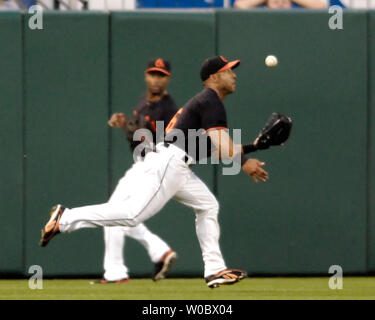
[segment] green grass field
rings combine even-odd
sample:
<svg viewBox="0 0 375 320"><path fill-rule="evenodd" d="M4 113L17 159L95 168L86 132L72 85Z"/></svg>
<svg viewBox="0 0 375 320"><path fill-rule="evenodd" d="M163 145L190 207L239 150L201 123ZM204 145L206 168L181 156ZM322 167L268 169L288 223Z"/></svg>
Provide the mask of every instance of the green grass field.
<svg viewBox="0 0 375 320"><path fill-rule="evenodd" d="M309 277L303 278L272 278L248 278L234 285L210 289L206 286L203 279L167 279L155 283L149 279L133 279L127 284L109 284L103 285L99 284L91 285L89 279L69 280L43 280L43 289L29 289L27 280L0 280L0 300L27 300L38 299L47 300L51 299L58 300L103 300L110 299L133 300L262 300L321 299L358 299L362 300L375 299L375 277L343 277L343 290L331 290L328 286L328 278Z"/></svg>

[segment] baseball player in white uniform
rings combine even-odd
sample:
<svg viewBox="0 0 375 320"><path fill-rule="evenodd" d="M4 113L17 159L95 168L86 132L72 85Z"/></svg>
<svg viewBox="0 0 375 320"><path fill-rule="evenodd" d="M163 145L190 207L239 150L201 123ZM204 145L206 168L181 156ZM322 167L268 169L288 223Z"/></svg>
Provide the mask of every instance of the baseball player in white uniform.
<svg viewBox="0 0 375 320"><path fill-rule="evenodd" d="M145 221L159 212L168 201L172 198L192 208L196 216L196 232L201 248L204 265L204 275L207 285L211 288L217 287L223 284L233 284L246 277L246 272L238 269L228 269L224 261L219 244L220 230L218 221L219 203L204 182L189 168L191 163L198 160L203 156L210 156L209 150L205 155L198 154L189 148L189 130L196 130L203 129L210 142L209 146L214 145L221 158L231 159L241 165L242 170L246 173L256 182L261 181L265 182L268 178L268 173L263 169L264 163L256 159L248 159L244 153L242 145L235 145L229 137L227 124L226 111L222 102L227 96L235 91L236 85L236 75L232 70L240 64L240 60L230 61L221 56L206 59L201 68L200 74L204 89L187 102L185 106L178 111L167 127L165 141L156 145L156 152L149 152L146 156L144 161L135 163L132 167L120 181L112 196L113 201L106 203L69 209L59 205L52 208L50 219L42 230L41 245L45 246L57 233L66 233L81 229L102 226L135 226ZM133 186L131 190L127 188L129 184Z"/></svg>

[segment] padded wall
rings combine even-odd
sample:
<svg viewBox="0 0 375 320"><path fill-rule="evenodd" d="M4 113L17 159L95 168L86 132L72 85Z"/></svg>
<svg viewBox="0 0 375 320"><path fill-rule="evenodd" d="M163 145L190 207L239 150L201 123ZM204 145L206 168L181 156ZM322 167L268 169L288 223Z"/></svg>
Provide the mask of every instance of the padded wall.
<svg viewBox="0 0 375 320"><path fill-rule="evenodd" d="M4 223L0 225L0 273L5 274L27 273L29 265L40 264L48 276L101 274L104 249L103 230L86 229L69 235L59 235L46 249L38 246L40 231L47 219L50 207L58 202L70 207L106 202L119 179L132 164L132 157L123 133L106 125L112 112L130 113L145 89L144 70L149 58L161 56L172 62L172 78L169 90L179 107L201 89L198 71L204 58L218 54L242 60L237 70L237 92L227 98L225 103L231 128L242 128L242 142L252 141L271 113L277 111L290 115L294 122L291 138L284 146L252 154L265 162L271 178L267 183L254 184L247 176L222 176L220 166L195 166L194 170L218 196L220 204L221 242L227 266L245 269L254 274L327 274L330 265L340 264L345 273L363 273L375 270L373 172L374 110L374 30L375 12L345 11L343 30L329 30L329 13L315 11L221 11L196 13L159 12L67 13L45 12L43 30L30 30L27 23L29 16L16 13L0 13L0 60L1 168L0 213ZM194 225L194 215L191 210L171 201L159 214L145 224L168 243L180 256L171 276L202 275L203 265ZM135 240L127 240L125 256L132 277L150 275L152 265L146 251ZM275 54L280 62L276 68L267 68L263 61L268 54Z"/></svg>
<svg viewBox="0 0 375 320"><path fill-rule="evenodd" d="M222 12L217 15L218 31L218 52L229 57L242 59L242 64L238 69L238 90L226 103L230 119L234 128L243 128L243 139L251 142L272 112L276 111L290 115L294 122L291 138L284 147L256 153L252 156L264 160L271 179L266 183L255 184L243 174L239 177L227 176L220 179L219 196L226 219L223 223L223 234L232 237L232 241L225 244L224 251L232 263L255 273L274 273L279 274L302 273L327 273L330 266L336 264L341 265L345 273L366 272L367 200L366 196L367 162L367 19L366 12L344 12L344 30L331 30L328 26L329 14L320 12ZM267 68L263 62L268 53L276 55L280 64L275 68ZM241 31L239 36L233 36L233 31Z"/></svg>
<svg viewBox="0 0 375 320"><path fill-rule="evenodd" d="M23 145L22 141L23 133L23 103L22 95L23 91L22 80L22 16L18 13L10 13L0 12L0 126L0 216L2 222L0 226L0 272L18 273L22 273L23 257L23 245L24 241L23 230L24 213L23 212L23 174L22 159Z"/></svg>
<svg viewBox="0 0 375 320"><path fill-rule="evenodd" d="M103 202L107 200L108 140L107 136L108 84L108 15L96 13L64 13L44 12L43 30L32 30L25 24L24 33L25 75L26 163L26 195L25 199L26 215L26 267L35 264L41 265L45 275L88 274L102 270L103 236L100 230L84 230L68 235L60 235L45 248L38 247L40 231L47 220L50 207L57 203L72 207Z"/></svg>

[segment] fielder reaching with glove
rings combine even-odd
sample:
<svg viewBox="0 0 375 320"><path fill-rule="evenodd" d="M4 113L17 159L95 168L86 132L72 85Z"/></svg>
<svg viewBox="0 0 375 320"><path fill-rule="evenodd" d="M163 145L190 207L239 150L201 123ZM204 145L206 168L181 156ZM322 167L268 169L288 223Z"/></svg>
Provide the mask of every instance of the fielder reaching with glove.
<svg viewBox="0 0 375 320"><path fill-rule="evenodd" d="M155 152L149 152L146 156L144 161L136 163L119 183L113 195L118 198L118 202L113 202L70 209L57 205L52 209L50 218L42 231L41 245L45 246L56 234L70 232L83 228L102 226L135 226L150 218L160 211L169 200L173 198L194 210L196 218L196 233L201 247L204 266L204 276L208 287L214 288L224 284L232 284L238 282L246 276L246 272L241 270L227 268L219 246L220 229L218 219L219 206L215 197L202 180L198 178L190 168L190 164L195 160L199 160L202 154L196 154L194 149L189 147L191 130L199 130L209 137L210 144L205 144L205 149L213 144L222 159L230 159L241 165L243 171L247 174L256 182L260 181L267 182L268 174L263 168L265 164L257 159L248 159L246 155L246 147L241 145L235 145L229 137L226 111L223 102L226 96L234 92L236 88L236 75L232 70L240 64L239 60L229 62L221 56L206 59L201 68L200 74L204 89L187 102L175 115L167 127L165 141L157 144ZM127 184L133 185L132 191L126 188ZM211 153L207 149L206 156ZM257 147L255 142L252 147Z"/></svg>
<svg viewBox="0 0 375 320"><path fill-rule="evenodd" d="M170 63L160 58L151 60L148 64L145 71L146 93L140 100L133 111L133 115L127 119L124 113L114 113L108 122L110 127L123 129L126 135L133 153L140 142L134 141L133 136L136 130L146 128L152 131L154 143L156 134L155 121L162 121L167 125L177 110L177 107L173 99L167 91L171 73ZM123 252L124 248L125 237L130 237L138 241L145 247L152 262L154 263L153 280L158 280L164 278L177 257L176 252L172 250L162 239L153 233L142 223L134 227L126 227L122 226L114 227L104 227L105 250L104 259L104 268L105 272L103 278L95 283L123 283L129 281L128 269L124 262L124 256ZM135 161L143 161L145 154L153 148L150 146L134 156ZM110 198L109 202L117 201L115 194ZM127 188L132 188L131 183Z"/></svg>

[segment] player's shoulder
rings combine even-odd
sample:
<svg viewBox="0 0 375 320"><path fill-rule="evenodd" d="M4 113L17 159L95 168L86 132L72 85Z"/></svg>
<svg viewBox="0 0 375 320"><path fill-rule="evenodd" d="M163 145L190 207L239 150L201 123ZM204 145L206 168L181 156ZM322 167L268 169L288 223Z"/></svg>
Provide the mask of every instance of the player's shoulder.
<svg viewBox="0 0 375 320"><path fill-rule="evenodd" d="M184 107L185 111L191 112L195 112L199 114L203 112L211 110L211 106L216 104L217 103L217 99L220 101L219 99L214 96L218 96L214 90L205 88L198 93L194 96L186 103Z"/></svg>
<svg viewBox="0 0 375 320"><path fill-rule="evenodd" d="M196 96L196 98L201 101L204 100L209 100L216 99L218 97L216 92L213 89L209 88L203 88Z"/></svg>
<svg viewBox="0 0 375 320"><path fill-rule="evenodd" d="M213 89L209 88L205 88L195 96L197 103L203 107L208 107L214 105L212 106L222 105L222 103L217 93Z"/></svg>
<svg viewBox="0 0 375 320"><path fill-rule="evenodd" d="M214 90L210 88L204 88L196 97L198 105L199 103L200 108L210 111L224 108L224 106L218 95L215 90Z"/></svg>

